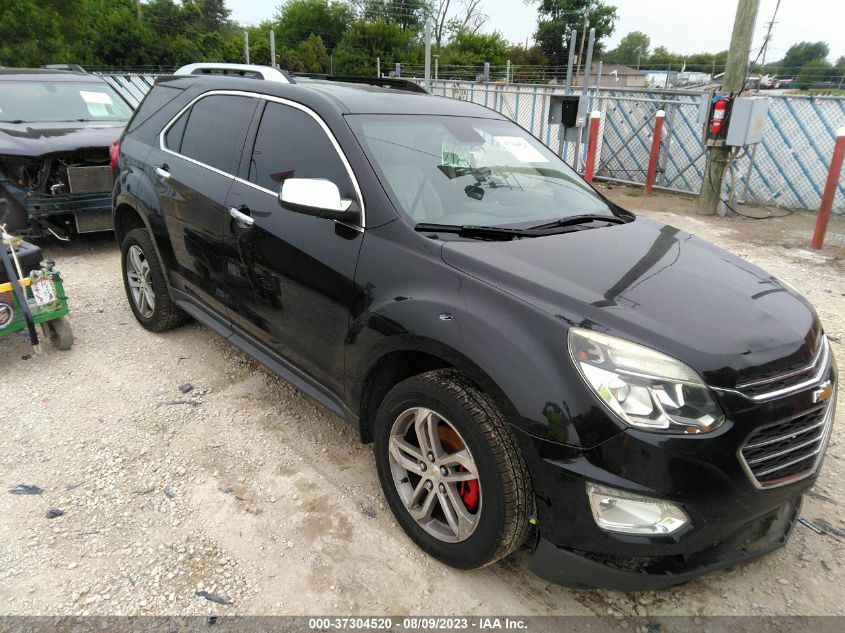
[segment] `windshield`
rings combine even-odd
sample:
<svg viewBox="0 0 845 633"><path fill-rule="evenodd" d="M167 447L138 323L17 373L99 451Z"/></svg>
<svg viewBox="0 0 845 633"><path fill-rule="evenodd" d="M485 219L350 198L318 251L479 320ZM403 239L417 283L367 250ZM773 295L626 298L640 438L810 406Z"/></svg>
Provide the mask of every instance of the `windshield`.
<svg viewBox="0 0 845 633"><path fill-rule="evenodd" d="M91 82L72 82L0 81L0 122L18 122L25 123L87 121L127 121L133 113L128 105L106 84Z"/></svg>
<svg viewBox="0 0 845 633"><path fill-rule="evenodd" d="M549 149L512 122L464 117L391 115L354 115L347 117L362 146L398 205L416 223L494 226L523 224L527 226L577 215L614 215L608 205L580 177Z"/></svg>

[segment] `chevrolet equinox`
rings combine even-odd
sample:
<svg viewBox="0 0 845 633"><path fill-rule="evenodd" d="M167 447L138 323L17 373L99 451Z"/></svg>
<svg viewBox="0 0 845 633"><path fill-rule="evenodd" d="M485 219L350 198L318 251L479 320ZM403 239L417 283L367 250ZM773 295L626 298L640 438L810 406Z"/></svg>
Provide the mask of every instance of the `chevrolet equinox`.
<svg viewBox="0 0 845 633"><path fill-rule="evenodd" d="M383 493L400 526L421 549L448 565L467 570L488 565L528 542L532 572L561 584L634 590L669 586L770 552L785 543L799 515L802 496L817 478L834 419L836 367L827 338L811 305L786 283L695 236L624 210L591 187L545 145L498 112L464 101L435 97L404 81L296 77L268 68L206 71L200 66L159 79L133 116L114 151L113 213L128 303L141 326L158 333L194 318L357 427L362 442L372 442Z"/></svg>

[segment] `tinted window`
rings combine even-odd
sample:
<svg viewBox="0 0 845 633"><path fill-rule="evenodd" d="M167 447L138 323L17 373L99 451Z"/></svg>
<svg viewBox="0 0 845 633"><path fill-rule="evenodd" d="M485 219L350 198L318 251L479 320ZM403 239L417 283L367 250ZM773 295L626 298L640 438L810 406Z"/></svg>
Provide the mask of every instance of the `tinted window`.
<svg viewBox="0 0 845 633"><path fill-rule="evenodd" d="M235 173L242 153L246 132L257 102L255 98L227 95L215 95L200 99L192 106L182 140L180 153L191 158L230 174Z"/></svg>
<svg viewBox="0 0 845 633"><path fill-rule="evenodd" d="M275 192L279 190L282 182L288 177L305 178L323 178L331 180L339 187L342 197L355 198L355 193L347 172L334 147L320 125L310 115L294 108L273 102L268 102L259 127L250 165L249 176L250 181Z"/></svg>
<svg viewBox="0 0 845 633"><path fill-rule="evenodd" d="M176 152L180 152L182 140L186 125L190 111L190 108L180 116L174 124L170 127L165 135L165 146L166 148Z"/></svg>
<svg viewBox="0 0 845 633"><path fill-rule="evenodd" d="M132 131L138 127L178 96L182 91L179 89L164 85L156 84L146 95L137 108L128 126L128 131Z"/></svg>

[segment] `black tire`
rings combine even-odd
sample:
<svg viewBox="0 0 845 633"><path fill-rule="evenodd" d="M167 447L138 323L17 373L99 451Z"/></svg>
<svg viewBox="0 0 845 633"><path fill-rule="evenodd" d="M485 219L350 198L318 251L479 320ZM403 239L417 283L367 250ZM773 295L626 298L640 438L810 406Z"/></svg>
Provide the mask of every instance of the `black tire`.
<svg viewBox="0 0 845 633"><path fill-rule="evenodd" d="M189 315L176 305L170 296L163 268L158 258L150 237L145 229L140 228L129 231L125 237L121 246L122 275L127 298L136 320L146 329L153 332L162 332L178 327L189 320ZM150 281L155 299L155 305L152 313L146 316L142 314L131 292L127 272L127 253L133 246L137 246L141 250L150 270Z"/></svg>
<svg viewBox="0 0 845 633"><path fill-rule="evenodd" d="M522 545L529 531L532 502L532 491L527 468L522 455L515 443L504 415L490 398L461 373L452 369L441 369L409 378L396 385L384 398L377 413L374 431L374 448L380 482L389 505L398 522L413 541L423 550L438 560L455 568L472 569L488 565L506 556ZM423 407L434 411L458 432L475 460L480 483L482 507L477 525L469 537L459 542L446 542L430 534L410 515L398 491L389 455L389 442L394 422L408 409Z"/></svg>
<svg viewBox="0 0 845 633"><path fill-rule="evenodd" d="M68 320L65 316L49 321L42 324L43 332L50 340L54 348L58 350L65 351L71 349L74 342L74 336Z"/></svg>

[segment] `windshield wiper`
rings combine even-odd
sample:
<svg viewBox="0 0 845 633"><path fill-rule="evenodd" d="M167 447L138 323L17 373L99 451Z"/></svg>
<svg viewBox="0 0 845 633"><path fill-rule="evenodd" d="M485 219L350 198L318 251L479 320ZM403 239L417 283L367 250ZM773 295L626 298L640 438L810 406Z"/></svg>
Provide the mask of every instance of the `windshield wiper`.
<svg viewBox="0 0 845 633"><path fill-rule="evenodd" d="M591 222L607 222L613 224L619 224L626 223L625 219L612 215L588 214L581 214L557 219L551 222L532 227L528 230L541 230L552 229L583 224Z"/></svg>
<svg viewBox="0 0 845 633"><path fill-rule="evenodd" d="M529 229L524 229L504 227L469 225L455 225L431 223L417 223L414 228L417 232L434 232L455 233L465 237L472 237L494 239L513 239L525 237L538 237L544 234L542 232Z"/></svg>

